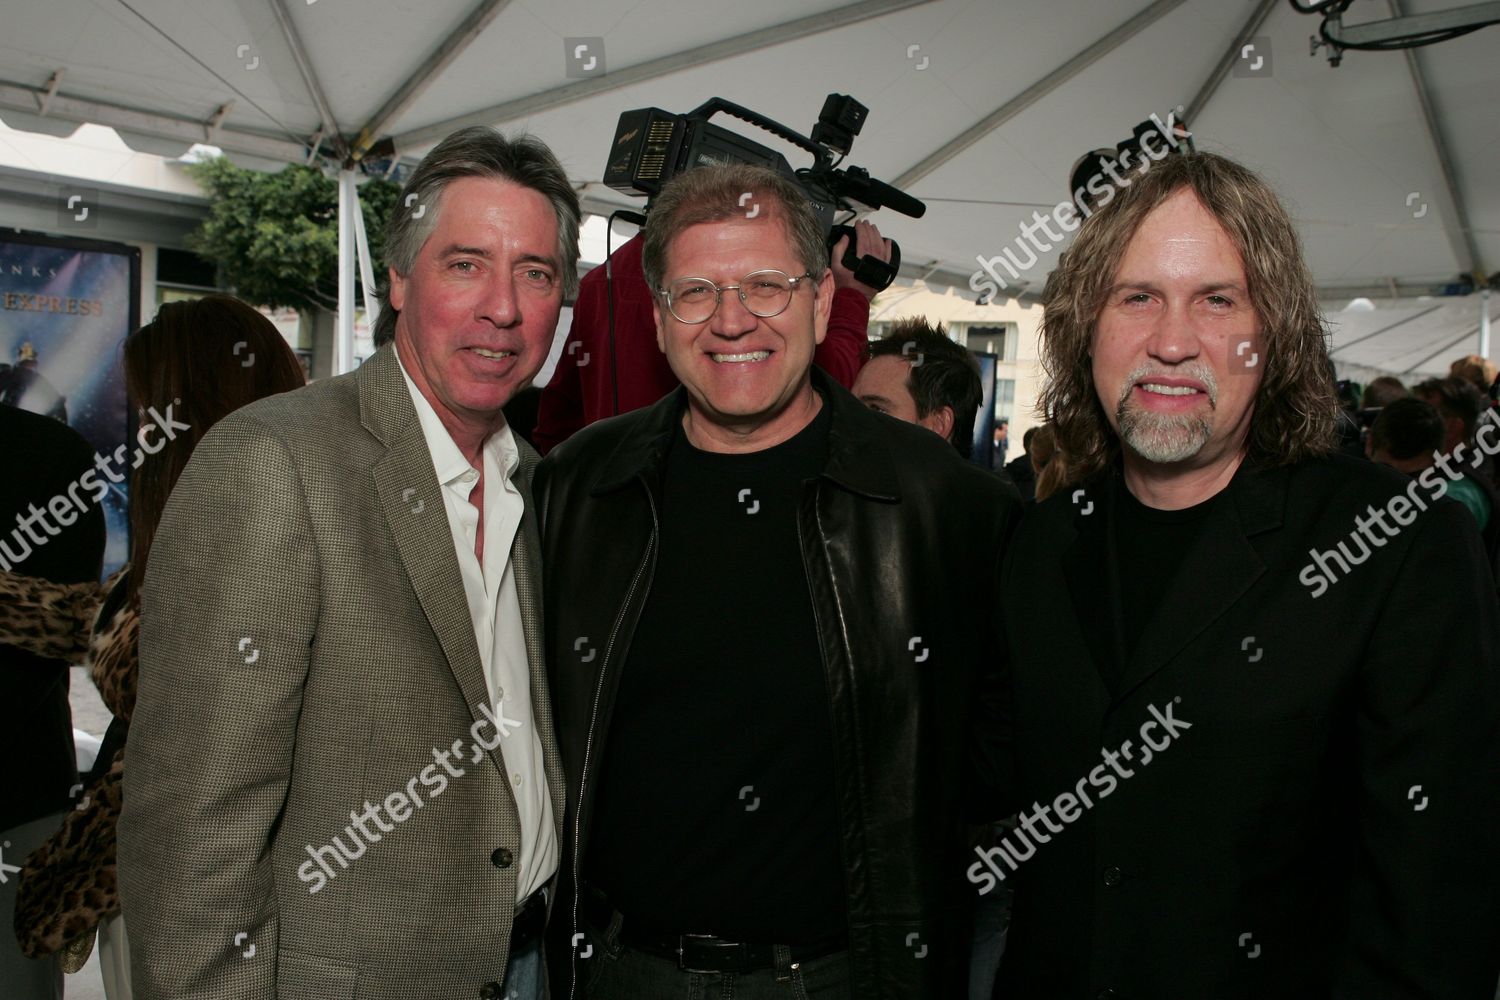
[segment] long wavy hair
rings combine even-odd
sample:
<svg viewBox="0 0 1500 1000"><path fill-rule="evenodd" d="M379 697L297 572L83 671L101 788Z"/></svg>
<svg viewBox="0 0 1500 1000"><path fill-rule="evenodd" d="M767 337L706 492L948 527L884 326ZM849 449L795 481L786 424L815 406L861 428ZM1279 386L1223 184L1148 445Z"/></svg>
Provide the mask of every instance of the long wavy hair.
<svg viewBox="0 0 1500 1000"><path fill-rule="evenodd" d="M169 496L199 441L217 421L240 407L261 398L299 388L306 383L298 359L274 325L253 307L229 295L216 294L197 299L162 304L155 318L123 341L123 358L127 394L132 405L166 412L169 405L177 405L172 417L190 425L149 455L143 448L132 472L129 515L132 534L128 596L134 604L142 583L157 526Z"/></svg>
<svg viewBox="0 0 1500 1000"><path fill-rule="evenodd" d="M1295 226L1270 187L1247 168L1213 153L1167 157L1120 189L1081 225L1076 240L1046 281L1040 337L1041 360L1045 378L1038 405L1055 427L1059 446L1068 456L1069 484L1084 482L1116 462L1120 444L1094 387L1090 352L1095 328L1125 251L1146 216L1179 190L1188 187L1223 228L1240 255L1259 326L1259 342L1265 366L1255 399L1247 444L1247 460L1264 465L1290 464L1334 449L1337 404L1327 351L1328 336Z"/></svg>

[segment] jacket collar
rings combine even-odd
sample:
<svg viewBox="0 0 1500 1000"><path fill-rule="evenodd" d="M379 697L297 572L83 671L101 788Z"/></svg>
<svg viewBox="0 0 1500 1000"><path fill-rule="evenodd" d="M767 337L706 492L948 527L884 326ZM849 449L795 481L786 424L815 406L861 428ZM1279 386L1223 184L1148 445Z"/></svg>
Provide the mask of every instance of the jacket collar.
<svg viewBox="0 0 1500 1000"><path fill-rule="evenodd" d="M1186 554L1175 578L1143 631L1136 650L1121 670L1115 699L1116 703L1168 664L1187 644L1222 617L1266 570L1250 538L1283 526L1291 470L1288 466L1264 467L1246 460L1219 496L1209 523ZM1074 491L1073 536L1066 544L1060 560L1078 621L1097 666L1103 667L1103 658L1118 655L1120 638L1114 631L1114 596L1108 590L1108 560L1115 558L1110 531L1114 493L1112 478L1120 476L1119 463ZM1102 608L1106 622L1098 621Z"/></svg>
<svg viewBox="0 0 1500 1000"><path fill-rule="evenodd" d="M417 413L411 399L392 343L388 343L366 360L354 373L358 391L361 424L389 448L418 421Z"/></svg>
<svg viewBox="0 0 1500 1000"><path fill-rule="evenodd" d="M891 458L888 438L881 433L880 418L819 368L811 368L811 382L831 411L828 457L822 475L850 491L876 500L895 502L900 500L899 481ZM650 483L659 483L666 452L687 404L687 390L681 386L645 410L619 419L631 421L621 441L607 461L593 495L610 493L644 475Z"/></svg>

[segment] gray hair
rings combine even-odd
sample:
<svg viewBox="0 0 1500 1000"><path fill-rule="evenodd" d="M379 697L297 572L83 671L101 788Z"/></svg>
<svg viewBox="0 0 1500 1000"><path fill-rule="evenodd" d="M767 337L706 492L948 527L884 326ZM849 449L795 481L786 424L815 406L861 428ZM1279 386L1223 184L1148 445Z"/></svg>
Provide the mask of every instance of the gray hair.
<svg viewBox="0 0 1500 1000"><path fill-rule="evenodd" d="M578 197L554 153L539 139L526 133L511 139L490 126L470 126L450 134L424 157L408 181L388 220L385 248L386 264L402 276L409 274L419 252L436 227L442 207L442 195L449 182L465 177L486 177L506 180L541 193L550 203L557 218L558 240L557 252L565 299L577 294L581 210ZM372 337L378 348L394 338L398 312L390 306L389 282L382 282L379 292L380 312Z"/></svg>
<svg viewBox="0 0 1500 1000"><path fill-rule="evenodd" d="M749 217L749 212L778 217L785 227L792 249L808 272L820 279L830 264L824 233L803 190L791 181L769 169L757 166L733 164L695 168L675 177L662 190L651 206L643 249L643 269L648 286L658 295L664 279L670 242L692 225Z"/></svg>

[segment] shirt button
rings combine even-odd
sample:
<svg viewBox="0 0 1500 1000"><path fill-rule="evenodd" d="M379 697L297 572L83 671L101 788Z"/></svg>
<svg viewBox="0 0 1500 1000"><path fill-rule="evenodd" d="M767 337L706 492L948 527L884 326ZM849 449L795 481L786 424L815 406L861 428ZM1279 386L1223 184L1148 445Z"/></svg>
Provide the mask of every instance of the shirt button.
<svg viewBox="0 0 1500 1000"><path fill-rule="evenodd" d="M497 687L495 696L495 700L497 705L504 699L505 691L503 687Z"/></svg>
<svg viewBox="0 0 1500 1000"><path fill-rule="evenodd" d="M460 480L465 483L473 483L479 478L479 474L475 470L471 469L461 475Z"/></svg>
<svg viewBox="0 0 1500 1000"><path fill-rule="evenodd" d="M508 868L513 862L513 854L509 849L501 847L496 849L492 852L491 859L493 865L498 868L503 869Z"/></svg>
<svg viewBox="0 0 1500 1000"><path fill-rule="evenodd" d="M1121 884L1124 880L1124 875L1121 869L1115 866L1111 866L1104 871L1103 876L1104 884L1108 887L1115 887Z"/></svg>
<svg viewBox="0 0 1500 1000"><path fill-rule="evenodd" d="M512 774L512 780L515 787L520 788L522 784L522 776L519 772Z"/></svg>

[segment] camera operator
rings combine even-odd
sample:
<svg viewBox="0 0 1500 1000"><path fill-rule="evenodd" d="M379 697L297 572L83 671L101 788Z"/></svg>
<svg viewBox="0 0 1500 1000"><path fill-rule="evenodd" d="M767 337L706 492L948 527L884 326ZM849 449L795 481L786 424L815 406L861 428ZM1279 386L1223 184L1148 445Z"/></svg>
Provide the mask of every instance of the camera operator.
<svg viewBox="0 0 1500 1000"><path fill-rule="evenodd" d="M643 232L612 253L607 282L605 265L596 268L583 278L576 301L566 348L549 383L543 388L534 438L535 447L544 454L582 428L602 418L652 405L680 384L657 345L651 293L642 273ZM870 302L877 290L858 281L841 260L849 239L845 236L833 248L830 265L836 288L827 336L814 355L814 363L847 389L851 387L864 359ZM891 240L882 238L876 225L861 220L855 227L856 253L891 260ZM611 370L609 299L611 282L613 286L616 372Z"/></svg>

